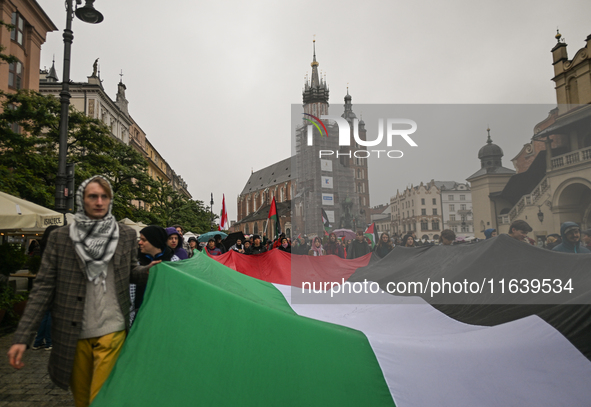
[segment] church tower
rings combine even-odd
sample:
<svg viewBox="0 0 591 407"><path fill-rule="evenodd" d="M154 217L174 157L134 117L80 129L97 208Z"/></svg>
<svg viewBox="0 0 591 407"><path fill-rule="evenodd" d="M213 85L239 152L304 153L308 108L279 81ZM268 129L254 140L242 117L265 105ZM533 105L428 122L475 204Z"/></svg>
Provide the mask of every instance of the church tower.
<svg viewBox="0 0 591 407"><path fill-rule="evenodd" d="M347 93L344 98L344 113L340 116L347 120L351 129L351 146L343 146L339 147L341 155L339 160L344 167L352 168L354 173L355 191L359 197L359 205L360 213L364 219L366 224L370 223L371 219L369 207L370 205L367 158L356 157L350 153L353 150L366 150L367 148L356 143L353 136L356 131L362 141L367 139L364 120L358 120L356 115L353 110L352 99L347 86Z"/></svg>
<svg viewBox="0 0 591 407"><path fill-rule="evenodd" d="M311 64L312 70L311 78L306 78L303 93L303 102L304 112L319 117L322 115L328 115L329 99L329 90L325 80L319 75L318 68L319 64L316 60L315 47L315 39L313 42L313 60Z"/></svg>

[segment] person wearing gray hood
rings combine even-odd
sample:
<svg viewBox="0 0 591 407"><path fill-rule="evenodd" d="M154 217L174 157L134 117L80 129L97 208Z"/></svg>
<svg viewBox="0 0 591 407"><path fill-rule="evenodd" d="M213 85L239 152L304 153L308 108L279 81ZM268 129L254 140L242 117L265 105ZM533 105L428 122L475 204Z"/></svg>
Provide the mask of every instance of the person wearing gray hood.
<svg viewBox="0 0 591 407"><path fill-rule="evenodd" d="M566 222L561 225L561 230L562 243L553 248L552 250L561 252L570 253L591 253L591 251L582 245L581 246L581 241L580 228L578 224L573 222Z"/></svg>

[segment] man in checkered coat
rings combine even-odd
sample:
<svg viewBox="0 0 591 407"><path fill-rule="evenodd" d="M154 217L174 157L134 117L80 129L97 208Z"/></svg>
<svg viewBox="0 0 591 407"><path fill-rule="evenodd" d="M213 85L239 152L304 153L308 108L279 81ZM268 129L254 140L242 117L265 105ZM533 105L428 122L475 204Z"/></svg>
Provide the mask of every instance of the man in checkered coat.
<svg viewBox="0 0 591 407"><path fill-rule="evenodd" d="M47 310L51 310L53 347L49 362L49 374L54 383L64 389L71 387L76 406L88 406L97 394L115 364L129 328L130 295L129 290L130 282L145 284L148 278L148 269L158 262L141 267L137 263L137 238L134 230L117 222L111 212L113 201L113 193L109 182L101 176L95 176L82 183L76 194L77 210L73 224L55 230L50 236L25 312L20 321L8 354L10 364L17 369L23 368L23 353L31 344L43 316Z"/></svg>

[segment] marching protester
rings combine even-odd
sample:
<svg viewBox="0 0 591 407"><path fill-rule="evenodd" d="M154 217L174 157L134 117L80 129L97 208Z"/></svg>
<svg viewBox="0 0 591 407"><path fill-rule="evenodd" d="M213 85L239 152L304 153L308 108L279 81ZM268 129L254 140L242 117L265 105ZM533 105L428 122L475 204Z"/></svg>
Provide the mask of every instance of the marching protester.
<svg viewBox="0 0 591 407"><path fill-rule="evenodd" d="M191 250L189 242L184 240L184 229L182 226L178 225L174 225L172 226L176 229L179 234L179 238L182 246L190 257Z"/></svg>
<svg viewBox="0 0 591 407"><path fill-rule="evenodd" d="M301 237L300 238L296 238L296 239L292 248L292 253L295 254L303 255L307 255L310 249L310 247L307 243L305 238Z"/></svg>
<svg viewBox="0 0 591 407"><path fill-rule="evenodd" d="M168 239L167 244L172 249L174 253L180 260L184 260L188 258L188 255L186 251L182 246L182 238L176 228L172 227L169 227L165 229L168 235Z"/></svg>
<svg viewBox="0 0 591 407"><path fill-rule="evenodd" d="M244 254L245 252L245 248L243 244L242 246L242 241L239 237L236 241L237 242L228 249L231 250Z"/></svg>
<svg viewBox="0 0 591 407"><path fill-rule="evenodd" d="M274 241L272 249L278 248L280 247L282 243L282 239L287 237L285 233L281 233L278 238Z"/></svg>
<svg viewBox="0 0 591 407"><path fill-rule="evenodd" d="M315 237L313 241L313 244L311 249L309 250L308 255L313 256L322 256L326 255L326 253L322 246L322 243L320 238L319 237Z"/></svg>
<svg viewBox="0 0 591 407"><path fill-rule="evenodd" d="M250 240L246 239L243 246L244 246L244 254L250 254L247 252L249 252L251 244Z"/></svg>
<svg viewBox="0 0 591 407"><path fill-rule="evenodd" d="M226 252L226 249L222 242L222 237L220 234L216 234L214 237L215 247L219 249L220 250L222 254Z"/></svg>
<svg viewBox="0 0 591 407"><path fill-rule="evenodd" d="M414 245L413 247L421 246L420 245L421 243L419 239L417 239L416 232L414 231L410 232L406 235L410 235L412 238L412 240Z"/></svg>
<svg viewBox="0 0 591 407"><path fill-rule="evenodd" d="M496 229L492 228L488 228L490 229L486 229L484 232L486 239L489 239L493 237L497 236L497 232Z"/></svg>
<svg viewBox="0 0 591 407"><path fill-rule="evenodd" d="M402 240L402 246L405 247L415 247L417 246L415 241L412 235L408 234L409 235L405 235Z"/></svg>
<svg viewBox="0 0 591 407"><path fill-rule="evenodd" d="M562 243L562 239L559 234L553 233L547 236L545 244L545 248L549 250L551 250L555 247Z"/></svg>
<svg viewBox="0 0 591 407"><path fill-rule="evenodd" d="M179 261L180 259L167 244L169 237L166 231L162 227L153 225L143 228L140 232L140 236L138 244L139 250L138 261L140 265L148 265L154 261ZM133 316L134 318L142 305L146 288L146 283L141 284L136 284L133 301ZM133 317L129 322L133 324Z"/></svg>
<svg viewBox="0 0 591 407"><path fill-rule="evenodd" d="M385 257L393 249L393 245L391 241L388 233L384 232L381 236L378 242L378 243L374 249L374 253L381 258Z"/></svg>
<svg viewBox="0 0 591 407"><path fill-rule="evenodd" d="M217 247L216 248L216 243L214 238L210 238L208 241L206 248L206 253L211 256L218 256L223 254L221 249Z"/></svg>
<svg viewBox="0 0 591 407"><path fill-rule="evenodd" d="M284 236L284 237L280 239L280 244L278 247L279 250L291 253L291 246L289 243L288 239Z"/></svg>
<svg viewBox="0 0 591 407"><path fill-rule="evenodd" d="M517 220L510 224L508 235L513 238L517 240L529 243L529 241L527 238L527 234L533 230L530 225L526 222L522 220Z"/></svg>
<svg viewBox="0 0 591 407"><path fill-rule="evenodd" d="M22 359L28 344L30 344L42 318L48 309L52 311L52 352L48 367L51 380L62 389L71 388L76 406L88 406L96 396L117 360L129 327L129 311L130 307L129 282L144 283L148 280L148 269L159 261L155 261L146 266L137 266L137 234L130 227L119 224L111 213L113 202L113 192L109 182L101 176L96 176L83 181L76 194L77 211L72 224L57 229L50 234L44 256L25 310L13 339L13 344L8 353L9 364L18 370L24 366Z"/></svg>
<svg viewBox="0 0 591 407"><path fill-rule="evenodd" d="M345 258L345 254L343 246L340 245L336 236L335 233L330 233L328 239L328 241L324 247L325 251L327 255L335 255L341 258Z"/></svg>
<svg viewBox="0 0 591 407"><path fill-rule="evenodd" d="M369 245L366 240L363 231L359 230L356 233L356 237L350 244L347 249L347 259L353 259L361 257L371 252Z"/></svg>
<svg viewBox="0 0 591 407"><path fill-rule="evenodd" d="M578 224L573 222L564 222L561 226L560 230L562 239L562 243L558 245L551 250L555 251L569 253L591 253L591 250L590 250L581 244L581 238L580 229Z"/></svg>
<svg viewBox="0 0 591 407"><path fill-rule="evenodd" d="M446 230L443 230L440 236L440 245L452 245L456 238L455 232L453 230L449 229L444 229Z"/></svg>
<svg viewBox="0 0 591 407"><path fill-rule="evenodd" d="M199 250L198 247L198 241L196 237L193 236L188 239L189 247L189 257L192 257L196 255Z"/></svg>
<svg viewBox="0 0 591 407"><path fill-rule="evenodd" d="M266 252L266 247L262 244L261 239L259 235L253 235L252 238L253 241L250 247L248 252L246 254L252 255L253 254L258 254Z"/></svg>

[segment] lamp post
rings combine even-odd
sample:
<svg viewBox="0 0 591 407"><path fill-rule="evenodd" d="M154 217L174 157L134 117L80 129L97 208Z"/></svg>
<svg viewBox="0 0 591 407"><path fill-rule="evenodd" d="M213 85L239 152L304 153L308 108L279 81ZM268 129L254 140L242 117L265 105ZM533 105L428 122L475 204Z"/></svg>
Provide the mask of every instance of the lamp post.
<svg viewBox="0 0 591 407"><path fill-rule="evenodd" d="M210 210L210 214L211 218L210 223L210 230L213 230L213 224L214 220L213 211L213 203L214 205L213 193L211 193Z"/></svg>
<svg viewBox="0 0 591 407"><path fill-rule="evenodd" d="M66 189L67 177L66 171L67 159L68 121L69 107L71 95L69 91L71 45L73 41L72 23L73 17L73 0L66 0L66 27L63 34L64 44L64 54L62 91L60 92L61 110L59 133L59 151L58 172L56 177L55 208L58 212L67 213L66 202L66 197L73 192ZM93 24L100 23L103 19L102 14L93 8L94 0L86 0L85 6L80 8L76 7L75 14L82 21ZM81 4L81 0L76 0L77 5Z"/></svg>

